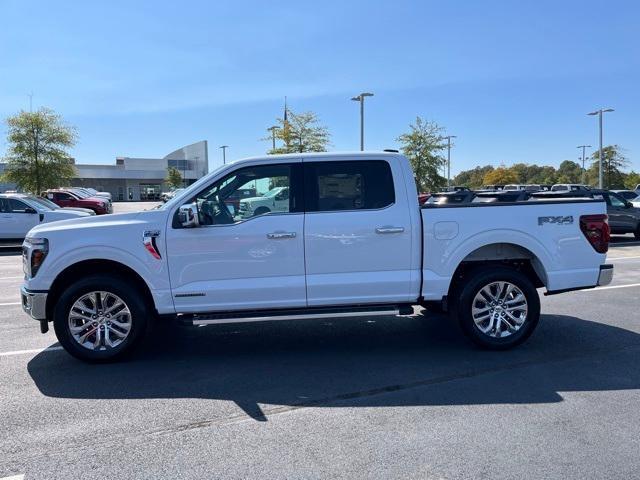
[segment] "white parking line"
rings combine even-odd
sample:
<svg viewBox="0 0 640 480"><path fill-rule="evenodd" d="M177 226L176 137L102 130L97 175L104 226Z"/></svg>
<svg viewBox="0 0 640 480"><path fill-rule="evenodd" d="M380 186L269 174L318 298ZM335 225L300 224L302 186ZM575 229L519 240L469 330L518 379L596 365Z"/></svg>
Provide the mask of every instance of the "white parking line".
<svg viewBox="0 0 640 480"><path fill-rule="evenodd" d="M591 289L579 290L581 292L589 292L605 290L623 288L636 287L640 286L640 283L633 283L635 284L618 285L599 287Z"/></svg>
<svg viewBox="0 0 640 480"><path fill-rule="evenodd" d="M9 303L0 303L0 306L10 306L21 305L21 302L13 302ZM1 478L0 480L2 480Z"/></svg>
<svg viewBox="0 0 640 480"><path fill-rule="evenodd" d="M54 346L50 347L38 349L22 350L6 352L0 352L0 357L5 356L11 356L27 354L42 353L40 352L61 350L64 348L60 346ZM1 477L0 480L4 480Z"/></svg>
<svg viewBox="0 0 640 480"><path fill-rule="evenodd" d="M607 261L612 260L612 261L619 260L632 259L636 259L640 258L640 256L628 256L626 257L613 257L607 258Z"/></svg>
<svg viewBox="0 0 640 480"><path fill-rule="evenodd" d="M5 477L0 478L0 480L23 480L25 476L24 474L18 474L20 475L16 475Z"/></svg>

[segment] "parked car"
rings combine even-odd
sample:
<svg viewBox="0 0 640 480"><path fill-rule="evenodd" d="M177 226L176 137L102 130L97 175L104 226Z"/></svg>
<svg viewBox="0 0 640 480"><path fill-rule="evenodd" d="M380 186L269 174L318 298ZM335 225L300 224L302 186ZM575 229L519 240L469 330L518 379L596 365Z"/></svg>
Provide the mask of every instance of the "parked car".
<svg viewBox="0 0 640 480"><path fill-rule="evenodd" d="M413 313L413 305L441 305L457 320L466 336L482 347L501 350L520 344L532 334L540 318L540 302L536 288L545 287L548 295L610 283L614 266L604 264L609 238L605 201L589 199L508 203L419 204L409 160L401 154L361 152L350 154L308 153L245 159L223 166L159 208L111 217L90 217L32 229L24 243L25 280L21 291L23 308L46 332L51 321L60 344L72 355L88 361L111 361L131 351L157 316L168 317L187 325L198 326L228 323L301 319L396 315ZM287 183L274 194L255 199L282 202L276 215L247 207L242 218L231 216L224 201L242 187ZM286 190L288 201L274 199Z"/></svg>
<svg viewBox="0 0 640 480"><path fill-rule="evenodd" d="M12 193L14 194L0 194L0 239L5 241L10 240L23 240L27 234L33 227L46 223L62 220L75 219L89 216L88 213L70 210L52 209L39 202L37 198L26 194Z"/></svg>
<svg viewBox="0 0 640 480"><path fill-rule="evenodd" d="M635 200L638 196L638 195L635 191L631 190L609 190L612 192L623 198L628 201L630 201Z"/></svg>
<svg viewBox="0 0 640 480"><path fill-rule="evenodd" d="M267 191L264 195L241 199L239 202L239 215L243 218L249 218L255 215L260 215L273 212L276 213L288 211L289 205L289 187L285 186L280 186ZM336 198L336 201L341 201Z"/></svg>
<svg viewBox="0 0 640 480"><path fill-rule="evenodd" d="M85 190L89 193L94 196L108 198L111 202L112 200L112 195L110 192L102 191L97 191L96 189L92 188L85 188Z"/></svg>
<svg viewBox="0 0 640 480"><path fill-rule="evenodd" d="M176 195L184 190L184 188L178 188L167 192L163 192L160 196L161 201L165 203Z"/></svg>
<svg viewBox="0 0 640 480"><path fill-rule="evenodd" d="M47 198L61 207L77 207L90 209L94 211L96 215L100 215L110 213L112 212L112 207L108 200L95 197L88 197L82 198L77 194L73 192L61 189L51 189L44 192L44 197Z"/></svg>
<svg viewBox="0 0 640 480"><path fill-rule="evenodd" d="M73 193L81 198L97 198L102 200L106 200L111 205L112 202L110 197L108 198L104 196L94 195L87 189L79 187L70 187L62 189Z"/></svg>
<svg viewBox="0 0 640 480"><path fill-rule="evenodd" d="M95 215L94 211L90 209L78 207L61 207L53 202L47 198L43 197L39 197L34 195L30 195L29 198L33 201L35 201L42 204L46 207L53 210L73 211L77 211L85 213L89 215Z"/></svg>
<svg viewBox="0 0 640 480"><path fill-rule="evenodd" d="M636 208L633 204L615 193L607 190L591 189L587 190L565 191L540 192L532 194L532 198L537 199L564 198L589 198L605 200L607 207L608 220L611 233L616 234L622 234L633 233L636 238L640 239L640 209Z"/></svg>
<svg viewBox="0 0 640 480"><path fill-rule="evenodd" d="M579 184L555 184L551 187L551 191L557 192L566 191L586 191L590 190L590 187L585 185Z"/></svg>
<svg viewBox="0 0 640 480"><path fill-rule="evenodd" d="M529 192L534 192L541 191L542 189L540 185L536 184L510 184L504 186L503 190L510 191L514 191L521 190Z"/></svg>

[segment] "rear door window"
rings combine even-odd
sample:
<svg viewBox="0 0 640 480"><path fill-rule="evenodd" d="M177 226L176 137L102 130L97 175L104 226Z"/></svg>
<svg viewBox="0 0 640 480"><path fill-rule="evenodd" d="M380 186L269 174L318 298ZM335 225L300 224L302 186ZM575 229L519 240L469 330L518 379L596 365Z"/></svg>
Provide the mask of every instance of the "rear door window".
<svg viewBox="0 0 640 480"><path fill-rule="evenodd" d="M307 212L323 212L353 210L372 210L384 208L391 205L395 202L395 194L392 173L387 161L367 160L366 161L310 162L304 164L305 174L305 206Z"/></svg>

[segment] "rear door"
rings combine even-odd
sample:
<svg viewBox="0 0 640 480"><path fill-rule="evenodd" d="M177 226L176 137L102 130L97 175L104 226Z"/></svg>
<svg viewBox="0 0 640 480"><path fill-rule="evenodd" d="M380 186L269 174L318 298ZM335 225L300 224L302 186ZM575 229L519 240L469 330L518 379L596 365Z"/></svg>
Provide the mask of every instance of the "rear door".
<svg viewBox="0 0 640 480"><path fill-rule="evenodd" d="M305 185L305 233L304 238L307 300L308 306L410 302L411 232L412 226L402 174L401 166L395 157L383 160L329 160L318 162L304 162Z"/></svg>

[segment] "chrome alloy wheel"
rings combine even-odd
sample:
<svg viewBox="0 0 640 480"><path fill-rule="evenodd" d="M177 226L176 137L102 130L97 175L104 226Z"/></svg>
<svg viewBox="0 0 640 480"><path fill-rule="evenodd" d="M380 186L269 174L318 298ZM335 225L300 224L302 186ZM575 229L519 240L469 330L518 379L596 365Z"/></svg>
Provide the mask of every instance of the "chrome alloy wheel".
<svg viewBox="0 0 640 480"><path fill-rule="evenodd" d="M477 328L483 333L491 337L500 338L512 335L522 327L527 318L528 306L526 298L522 291L513 283L498 281L486 285L479 290L472 303L472 317Z"/></svg>
<svg viewBox="0 0 640 480"><path fill-rule="evenodd" d="M105 350L116 347L122 343L130 333L132 324L131 313L125 302L119 297L111 292L101 291L94 291L81 296L71 307L68 317L68 323L71 335L77 343L90 350Z"/></svg>

